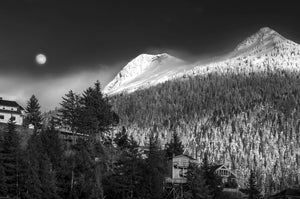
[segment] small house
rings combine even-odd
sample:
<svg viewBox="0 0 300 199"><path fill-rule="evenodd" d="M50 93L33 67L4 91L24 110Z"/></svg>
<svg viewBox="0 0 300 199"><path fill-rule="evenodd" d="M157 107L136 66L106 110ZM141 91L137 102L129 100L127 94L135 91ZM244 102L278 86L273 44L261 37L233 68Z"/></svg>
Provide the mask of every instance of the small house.
<svg viewBox="0 0 300 199"><path fill-rule="evenodd" d="M25 114L24 108L21 106L15 101L3 100L0 96L0 122L3 123L8 123L8 121L12 118L16 125L22 125Z"/></svg>
<svg viewBox="0 0 300 199"><path fill-rule="evenodd" d="M169 162L168 167L169 169L168 174L169 174L165 181L168 183L186 183L186 176L187 170L189 166L190 162L197 162L196 159L193 158L187 155L181 154L183 155L174 156Z"/></svg>
<svg viewBox="0 0 300 199"><path fill-rule="evenodd" d="M219 165L216 165L212 168L217 175L221 177L222 181L223 184L225 188L237 188L237 178L236 174L235 174L227 167L223 164Z"/></svg>

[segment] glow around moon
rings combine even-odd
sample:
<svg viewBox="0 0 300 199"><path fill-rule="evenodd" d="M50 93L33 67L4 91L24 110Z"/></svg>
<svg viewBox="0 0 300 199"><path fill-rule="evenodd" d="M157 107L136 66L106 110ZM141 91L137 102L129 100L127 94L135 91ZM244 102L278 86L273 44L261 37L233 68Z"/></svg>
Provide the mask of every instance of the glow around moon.
<svg viewBox="0 0 300 199"><path fill-rule="evenodd" d="M45 55L43 54L38 54L38 56L37 54L35 59L37 63L37 64L42 65L46 63L47 59Z"/></svg>

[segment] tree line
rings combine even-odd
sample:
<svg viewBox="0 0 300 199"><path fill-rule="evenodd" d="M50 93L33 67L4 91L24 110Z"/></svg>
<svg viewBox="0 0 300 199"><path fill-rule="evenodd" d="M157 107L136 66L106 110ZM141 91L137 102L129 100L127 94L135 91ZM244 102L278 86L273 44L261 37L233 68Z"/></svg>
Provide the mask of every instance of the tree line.
<svg viewBox="0 0 300 199"><path fill-rule="evenodd" d="M300 109L300 75L296 72L277 69L276 71L268 70L260 72L230 73L223 74L217 73L211 73L201 76L187 76L183 78L166 82L150 88L132 93L115 95L109 98L114 110L120 117L119 127L127 126L128 130L140 144L148 134L155 124L160 132L159 137L164 144L170 140L172 132L176 131L181 138L186 149L191 155L200 159L204 159L204 152L208 151L211 162L228 164L231 168L237 172L241 179L245 179L250 176L250 168L254 168L258 183L265 194L271 194L282 189L299 184L300 175L298 171L300 166L300 157L298 153L300 145L299 127ZM241 180L241 185L247 181Z"/></svg>
<svg viewBox="0 0 300 199"><path fill-rule="evenodd" d="M154 198L165 198L168 194L163 185L167 173L168 163L173 156L182 154L185 149L176 132L172 133L172 139L163 147L160 141L158 129L154 127L147 138L147 147L141 148L134 137L123 127L116 135L112 135L112 127L118 124L119 118L113 110L107 98L101 94L99 81L94 86L89 88L79 95L71 91L64 96L57 116L48 121L47 126L43 126L43 120L38 99L33 95L28 102L26 109L27 115L24 121L24 127L19 130L12 119L0 130L0 196L14 198L125 198ZM209 163L207 156L201 166L191 164L186 175L188 182L184 192L184 198L222 198L222 184L219 177L215 175L212 169L213 165ZM60 132L56 129L57 125L70 127L73 133L85 134L68 147L60 137ZM30 133L27 128L30 123L35 127ZM24 141L21 135L27 133L28 139Z"/></svg>

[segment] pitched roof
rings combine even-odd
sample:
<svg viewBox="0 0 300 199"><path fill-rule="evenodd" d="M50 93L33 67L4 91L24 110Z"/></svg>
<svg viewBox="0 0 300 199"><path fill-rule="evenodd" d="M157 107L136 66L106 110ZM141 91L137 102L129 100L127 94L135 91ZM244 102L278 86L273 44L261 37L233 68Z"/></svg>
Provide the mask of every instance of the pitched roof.
<svg viewBox="0 0 300 199"><path fill-rule="evenodd" d="M5 106L15 107L19 107L22 108L16 101L12 101L0 99L0 105Z"/></svg>
<svg viewBox="0 0 300 199"><path fill-rule="evenodd" d="M221 167L225 165L221 164L219 165L214 165L210 168L214 171L215 171Z"/></svg>
<svg viewBox="0 0 300 199"><path fill-rule="evenodd" d="M185 154L181 154L181 155L174 156L173 158L182 157L186 157L193 160L197 160L195 159L194 158L190 156Z"/></svg>

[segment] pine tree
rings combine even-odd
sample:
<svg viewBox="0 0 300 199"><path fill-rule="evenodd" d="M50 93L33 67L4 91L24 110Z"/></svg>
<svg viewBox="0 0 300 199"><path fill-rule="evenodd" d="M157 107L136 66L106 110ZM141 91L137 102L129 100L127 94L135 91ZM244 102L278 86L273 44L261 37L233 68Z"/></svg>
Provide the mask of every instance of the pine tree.
<svg viewBox="0 0 300 199"><path fill-rule="evenodd" d="M211 198L215 198L219 197L222 191L222 182L220 177L215 173L214 166L209 163L207 153L205 153L204 156L203 163L202 161L201 169L203 173L203 177L207 186L210 192L209 194L213 197Z"/></svg>
<svg viewBox="0 0 300 199"><path fill-rule="evenodd" d="M188 169L186 179L187 177L187 190L184 194L184 198L189 199L204 199L211 198L209 187L206 183L205 179L203 177L203 172L197 163L190 162Z"/></svg>
<svg viewBox="0 0 300 199"><path fill-rule="evenodd" d="M42 190L42 184L40 178L39 172L40 172L39 162L40 140L37 134L35 132L30 138L28 141L26 152L24 155L26 159L26 161L24 164L23 168L24 172L23 181L23 187L22 189L23 191L21 195L22 198L42 198L43 193Z"/></svg>
<svg viewBox="0 0 300 199"><path fill-rule="evenodd" d="M84 198L103 198L103 194L101 184L97 186L97 177L98 177L96 173L97 169L97 165L96 156L93 144L87 140L79 139L73 147L73 152L75 153L74 157L74 172L73 187L71 190L71 194L73 197Z"/></svg>
<svg viewBox="0 0 300 199"><path fill-rule="evenodd" d="M153 131L152 131L149 137L149 150L147 154L146 164L147 166L144 174L147 175L143 178L145 178L145 185L146 190L148 190L146 193L146 197L153 198L159 198L162 196L163 190L163 184L164 176L166 172L166 168L165 155L163 150L161 150L159 141L158 140L157 133Z"/></svg>
<svg viewBox="0 0 300 199"><path fill-rule="evenodd" d="M252 169L250 172L250 176L248 182L248 190L247 188L248 199L259 199L263 198L257 186L256 180L255 173Z"/></svg>
<svg viewBox="0 0 300 199"><path fill-rule="evenodd" d="M103 96L100 87L100 83L98 80L93 87L89 87L86 91L85 90L81 99L81 107L79 112L80 117L79 132L84 133L94 136L99 135L103 140L107 139L106 133L110 130L112 126L117 124L119 119L115 112L113 112L107 98Z"/></svg>
<svg viewBox="0 0 300 199"><path fill-rule="evenodd" d="M32 95L28 102L27 103L26 112L27 114L24 121L25 124L28 125L32 124L34 126L34 130L36 131L41 128L42 124L42 118L41 114L40 107L38 100L35 96L36 95Z"/></svg>
<svg viewBox="0 0 300 199"><path fill-rule="evenodd" d="M40 180L42 184L42 188L43 194L49 198L58 198L58 188L57 177L56 173L61 169L61 161L63 153L62 148L58 134L54 129L49 129L45 130L42 130L40 134L39 135L41 143L39 157L39 170L40 170L39 174Z"/></svg>
<svg viewBox="0 0 300 199"><path fill-rule="evenodd" d="M4 191L6 188L6 194L11 197L17 197L19 193L19 169L20 149L19 140L18 136L16 132L14 120L11 117L9 121L7 124L6 130L4 132L1 154L1 160L2 164L0 169L3 176L3 180L5 183Z"/></svg>
<svg viewBox="0 0 300 199"><path fill-rule="evenodd" d="M4 164L4 159L5 155L4 154L4 147L3 149L4 143L4 131L3 133L0 129L0 196L7 196L7 193L6 178Z"/></svg>
<svg viewBox="0 0 300 199"><path fill-rule="evenodd" d="M168 159L173 158L171 157L179 155L183 154L184 150L184 148L181 141L180 140L176 131L173 132L173 137L170 143L167 143L165 147L166 155Z"/></svg>
<svg viewBox="0 0 300 199"><path fill-rule="evenodd" d="M119 133L123 135L119 137L121 142L117 141L118 145L117 149L119 154L115 163L115 168L110 175L105 178L104 189L105 187L105 197L110 199L117 198L132 198L130 199L136 198L140 198L142 194L140 188L143 177L143 171L144 167L143 160L139 151L139 147L137 143L131 135L129 140L125 131L124 132L125 127L122 132Z"/></svg>
<svg viewBox="0 0 300 199"><path fill-rule="evenodd" d="M63 101L60 103L61 107L59 110L60 116L60 120L62 124L63 125L69 127L70 127L72 132L76 132L78 127L79 114L80 100L80 96L72 91L71 89L63 98L62 96Z"/></svg>

